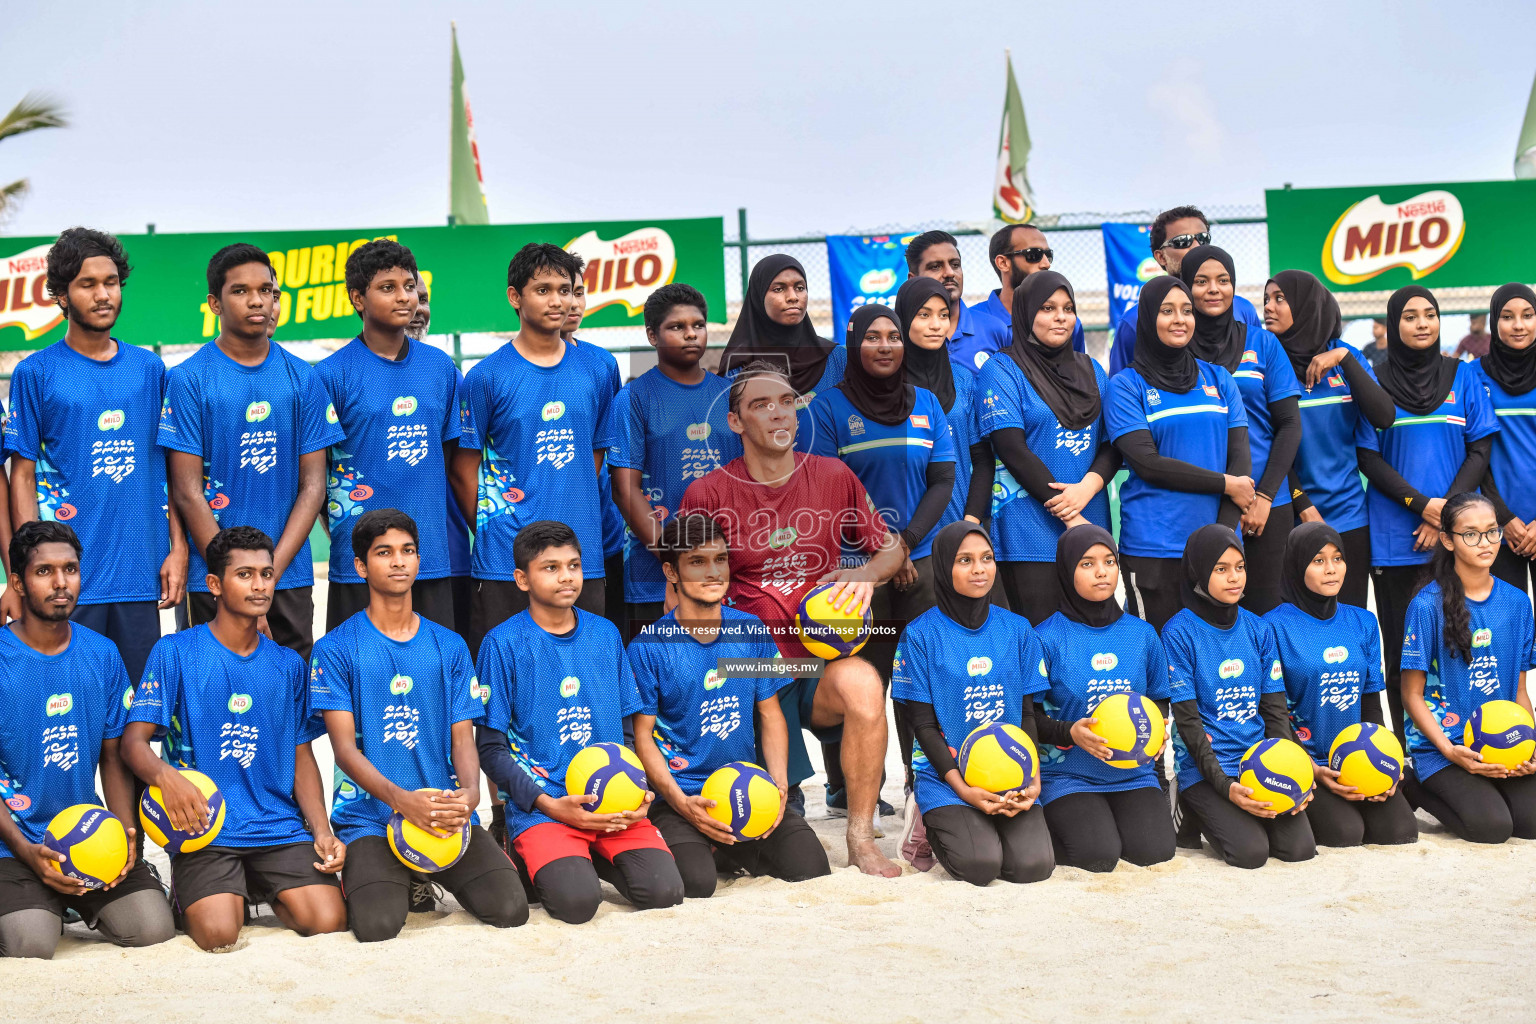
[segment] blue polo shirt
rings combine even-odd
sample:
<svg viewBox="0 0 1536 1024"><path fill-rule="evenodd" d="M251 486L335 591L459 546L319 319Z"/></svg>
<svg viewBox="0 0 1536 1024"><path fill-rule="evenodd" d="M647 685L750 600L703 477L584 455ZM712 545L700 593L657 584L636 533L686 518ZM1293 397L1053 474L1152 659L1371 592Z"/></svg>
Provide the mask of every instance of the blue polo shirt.
<svg viewBox="0 0 1536 1024"><path fill-rule="evenodd" d="M1300 394L1298 403L1302 424L1302 435L1295 462L1295 471L1300 485L1326 522L1341 533L1367 525L1366 502L1355 449L1355 431L1362 420L1344 374L1336 367L1322 380ZM1344 343L1335 338L1324 351L1342 347Z"/></svg>
<svg viewBox="0 0 1536 1024"><path fill-rule="evenodd" d="M959 311L956 324L948 342L951 361L975 373L996 352L1010 345L1012 341L1011 328L983 310L982 305L968 307L961 301L957 303Z"/></svg>
<svg viewBox="0 0 1536 1024"><path fill-rule="evenodd" d="M1010 329L1010 339L1012 322L1011 310L1000 300L1000 288L991 290L986 301L979 306L980 310L991 315ZM1071 343L1074 351L1086 352L1085 336L1080 316L1074 326Z"/></svg>
<svg viewBox="0 0 1536 1024"><path fill-rule="evenodd" d="M1497 489L1510 511L1524 522L1529 523L1536 517L1536 490L1530 483L1536 476L1536 391L1515 395L1508 393L1484 371L1479 360L1469 363L1474 378L1480 381L1490 402L1499 427L1490 456L1490 466Z"/></svg>
<svg viewBox="0 0 1536 1024"><path fill-rule="evenodd" d="M1277 337L1266 330L1248 325L1244 349L1237 368L1232 373L1244 401L1249 430L1248 434L1252 464L1251 476L1256 483L1265 475L1274 434L1269 411L1270 404L1300 394L1300 387L1286 352ZM1283 481L1273 497L1272 507L1289 506L1291 499L1289 488Z"/></svg>
<svg viewBox="0 0 1536 1024"><path fill-rule="evenodd" d="M1136 327L1136 303L1132 303L1126 310L1115 328L1109 362L1109 372L1112 377L1133 362ZM1248 325L1250 329L1264 329L1263 318L1251 303L1240 295L1234 295L1233 306L1234 318Z"/></svg>

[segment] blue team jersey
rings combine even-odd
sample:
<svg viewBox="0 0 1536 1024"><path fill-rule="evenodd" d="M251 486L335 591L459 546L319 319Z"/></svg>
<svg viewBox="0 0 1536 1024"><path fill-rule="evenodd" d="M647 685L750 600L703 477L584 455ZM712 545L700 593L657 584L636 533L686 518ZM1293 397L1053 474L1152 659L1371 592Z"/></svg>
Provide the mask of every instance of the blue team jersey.
<svg viewBox="0 0 1536 1024"><path fill-rule="evenodd" d="M171 370L167 391L160 417L157 444L203 458L205 498L219 527L246 525L257 527L277 542L281 537L299 492L299 457L328 448L344 438L319 376L306 362L272 343L265 361L250 368L231 359L213 341ZM307 536L277 585L279 590L313 586L312 554ZM188 590L207 593L207 564L190 538Z"/></svg>
<svg viewBox="0 0 1536 1024"><path fill-rule="evenodd" d="M1442 404L1432 414L1415 415L1397 406L1394 426L1380 431L1362 417L1357 422L1355 446L1374 450L1414 488L1429 498L1448 497L1447 491L1465 459L1465 446L1500 430L1489 396L1473 364L1463 363L1457 367L1452 389ZM1419 565L1429 560L1429 551L1414 551L1414 532L1423 521L1422 517L1375 487L1368 486L1367 499L1373 566Z"/></svg>
<svg viewBox="0 0 1536 1024"><path fill-rule="evenodd" d="M913 410L899 425L886 425L867 418L856 409L841 389L834 388L820 394L810 407L816 436L810 454L840 459L853 471L889 527L897 532L905 528L927 489L926 473L930 462L956 462L956 453L947 415L932 392L917 386ZM909 553L913 561L929 555L937 525Z"/></svg>
<svg viewBox="0 0 1536 1024"><path fill-rule="evenodd" d="M1155 702L1169 699L1168 660L1155 628L1133 615L1123 615L1108 627L1093 627L1074 621L1057 612L1036 628L1044 653L1050 687L1040 700L1049 717L1068 723L1087 717L1094 706L1109 694L1127 692L1142 694ZM1160 788L1152 764L1128 770L1108 765L1074 745L1063 748L1044 744L1040 748L1042 763L1042 803L1083 791L1119 792L1140 788Z"/></svg>
<svg viewBox="0 0 1536 1024"><path fill-rule="evenodd" d="M1243 398L1247 420L1252 469L1251 476L1256 483L1265 475L1274 434L1269 408L1272 403L1300 395L1301 390L1288 356L1278 338L1264 328L1247 325L1244 349L1237 368L1232 375ZM1291 501L1290 489L1283 476L1273 498L1272 507L1288 506Z"/></svg>
<svg viewBox="0 0 1536 1024"><path fill-rule="evenodd" d="M979 371L991 356L1012 343L1011 328L985 311L983 305L967 306L960 300L957 304L958 312L948 344L951 361L974 373Z"/></svg>
<svg viewBox="0 0 1536 1024"><path fill-rule="evenodd" d="M722 605L720 631L710 643L704 645L678 623L673 611L641 631L626 651L639 694L639 713L655 716L654 739L680 789L687 795L697 795L712 772L731 761L757 761L754 716L756 703L775 696L783 680L776 677L725 677L717 670L721 658L771 660L778 657L778 648L764 624L755 616Z"/></svg>
<svg viewBox="0 0 1536 1024"><path fill-rule="evenodd" d="M905 626L898 643L892 670L892 699L932 704L946 743L956 753L971 730L998 721L1017 726L1022 722L1023 697L1048 689L1042 645L1027 619L1003 609L990 606L986 622L976 631L963 627L933 607ZM947 781L940 777L914 739L912 757L918 805L925 813L939 807L964 804Z"/></svg>
<svg viewBox="0 0 1536 1024"><path fill-rule="evenodd" d="M574 529L583 553L583 576L588 579L603 577L602 509L594 455L600 426L613 396L612 380L601 357L609 354L595 346L566 344L560 363L541 367L524 358L510 341L472 368L464 380L470 417L459 445L483 451L479 472L477 521L471 571L475 579L512 580L514 575L513 542L518 530L532 521L558 520Z"/></svg>
<svg viewBox="0 0 1536 1024"><path fill-rule="evenodd" d="M1000 288L991 290L986 301L976 308L990 315L1010 330L1011 339L1012 312L1000 299ZM1071 344L1075 352L1086 352L1085 334L1080 316L1076 322L1072 333Z"/></svg>
<svg viewBox="0 0 1536 1024"><path fill-rule="evenodd" d="M1103 414L1080 431L1063 429L1052 409L1041 398L1012 358L990 360L980 373L975 398L981 435L988 438L1001 429L1016 428L1023 431L1028 448L1043 462L1055 480L1074 484L1084 478L1106 437ZM1022 487L998 458L994 465L992 513L1001 546L995 553L999 561L1053 562L1064 524ZM1110 524L1107 486L1088 502L1082 514L1091 523L1107 529ZM1102 405L1108 378L1095 360L1093 367Z"/></svg>
<svg viewBox="0 0 1536 1024"><path fill-rule="evenodd" d="M1111 379L1103 417L1112 441L1138 430L1150 430L1159 454L1219 473L1226 472L1228 430L1248 425L1240 388L1223 368L1199 361L1199 382L1184 395L1154 388L1134 369L1126 369ZM1216 520L1221 495L1166 490L1145 481L1129 466L1129 477L1120 491L1121 512L1120 550L1125 554L1145 557L1180 558L1189 533Z"/></svg>
<svg viewBox="0 0 1536 1024"><path fill-rule="evenodd" d="M1536 667L1531 600L1525 593L1494 577L1492 593L1483 601L1466 600L1472 643L1472 657L1470 663L1457 652L1453 654L1444 636L1441 591L1437 582L1429 582L1411 601L1405 619L1401 669L1425 672L1424 701L1452 744L1464 745L1464 728L1471 714L1489 700L1516 701L1522 673ZM1426 779L1450 764L1405 713L1406 748L1419 779Z"/></svg>
<svg viewBox="0 0 1536 1024"><path fill-rule="evenodd" d="M1223 772L1235 781L1239 777L1238 763L1249 748L1264 738L1265 729L1259 710L1261 694L1286 691L1283 672L1273 631L1261 618L1242 608L1234 625L1226 630L1211 625L1187 609L1179 611L1164 627L1162 638L1169 664L1169 695L1172 703L1195 700L1205 730ZM1174 732L1175 767L1179 788L1187 789L1205 778L1177 728Z"/></svg>
<svg viewBox="0 0 1536 1024"><path fill-rule="evenodd" d="M1499 426L1490 455L1490 466L1495 485L1510 512L1528 524L1536 517L1536 488L1531 485L1536 476L1536 391L1518 395L1510 394L1484 371L1479 360L1470 364L1474 376L1483 386Z"/></svg>
<svg viewBox="0 0 1536 1024"><path fill-rule="evenodd" d="M975 400L976 378L974 374L952 362L951 367L955 390L955 400L947 415L955 448L956 462L956 477L954 491L935 530L964 518L973 467L971 447L982 439L980 432L979 411ZM999 540L997 519L994 515L989 525L989 538L994 550L998 550Z"/></svg>
<svg viewBox="0 0 1536 1024"><path fill-rule="evenodd" d="M418 615L418 633L408 641L396 641L379 631L365 611L358 612L316 641L310 663L309 696L314 711L349 711L354 717L358 749L386 779L405 790L460 788L452 760L452 727L459 722L481 720L484 716L483 696L465 641L452 631ZM331 820L336 835L347 844L362 836L384 836L392 809L363 790L336 765L334 772Z"/></svg>
<svg viewBox="0 0 1536 1024"><path fill-rule="evenodd" d="M208 776L223 794L227 817L215 845L234 848L264 847L311 840L294 795L296 748L324 734L323 720L312 708L303 660L291 650L259 635L256 651L243 657L224 646L205 624L165 636L153 646L129 713L129 722L150 722L162 744L162 757L174 767L194 769Z"/></svg>
<svg viewBox="0 0 1536 1024"><path fill-rule="evenodd" d="M624 387L611 406L600 441L611 467L638 470L641 474L641 488L663 521L674 516L688 484L743 454L740 439L727 424L729 381L709 372L698 385L681 385L654 367ZM665 598L665 580L658 559L626 529L625 596L630 602L658 602Z"/></svg>
<svg viewBox="0 0 1536 1024"><path fill-rule="evenodd" d="M1112 377L1133 363L1137 318L1137 303L1133 302L1124 312L1115 327L1109 358L1109 373ZM1247 325L1251 329L1264 329L1263 318L1251 303L1240 295L1234 295L1233 304L1234 319Z"/></svg>
<svg viewBox="0 0 1536 1024"><path fill-rule="evenodd" d="M1298 740L1318 764L1327 764L1333 741L1345 727L1362 722L1361 699L1385 690L1379 629L1375 616L1367 610L1339 603L1333 617L1322 622L1289 603L1283 603L1262 617L1273 631L1280 658L1292 723Z"/></svg>
<svg viewBox="0 0 1536 1024"><path fill-rule="evenodd" d="M70 627L70 642L63 652L51 656L42 654L17 638L12 628L0 628L0 699L7 711L0 719L0 797L28 843L41 842L53 817L67 807L82 803L105 804L96 791L95 780L102 741L122 736L134 690L114 643L75 622ZM0 858L15 856L7 844L0 839Z"/></svg>
<svg viewBox="0 0 1536 1024"><path fill-rule="evenodd" d="M1295 472L1301 487L1327 523L1341 534L1367 525L1366 499L1355 450L1355 434L1363 418L1356 407L1350 387L1341 370L1335 366L1314 386L1303 391L1299 398L1302 433L1295 464ZM1323 351L1347 347L1335 338Z"/></svg>
<svg viewBox="0 0 1536 1024"><path fill-rule="evenodd" d="M81 564L80 605L160 600L159 570L169 553L165 455L155 443L168 374L162 361L150 351L119 342L112 358L101 362L81 355L61 340L25 358L12 372L10 412L5 421L4 448L34 463L39 520L65 522L76 531L86 555Z"/></svg>
<svg viewBox="0 0 1536 1024"><path fill-rule="evenodd" d="M331 445L326 512L330 538L329 580L345 583L363 582L355 571L351 535L356 518L372 508L396 508L413 517L420 533L420 579L437 579L451 575L448 554L448 491L445 446L461 437L460 376L449 355L431 346L408 340L405 359L393 360L378 356L358 337L319 363L316 369L345 436Z"/></svg>
<svg viewBox="0 0 1536 1024"><path fill-rule="evenodd" d="M625 721L642 706L617 627L604 618L574 608L578 625L569 637L554 636L538 626L524 610L488 632L479 651L478 674L489 693L484 725L507 735L515 764L545 793L555 797L566 796L565 776L572 757L584 747L599 742L624 743ZM530 827L553 821L542 813L523 811L503 792L508 809L508 831L513 837Z"/></svg>

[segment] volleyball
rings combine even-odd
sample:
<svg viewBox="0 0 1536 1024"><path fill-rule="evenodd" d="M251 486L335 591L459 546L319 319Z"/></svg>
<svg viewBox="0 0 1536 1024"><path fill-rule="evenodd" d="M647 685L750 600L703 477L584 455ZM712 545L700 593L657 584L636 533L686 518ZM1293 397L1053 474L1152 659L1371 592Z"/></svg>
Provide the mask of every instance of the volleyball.
<svg viewBox="0 0 1536 1024"><path fill-rule="evenodd" d="M423 830L407 820L397 810L389 819L387 833L388 845L397 858L410 869L426 873L441 871L453 866L463 856L470 842L472 823L468 821L460 828L443 837ZM427 788L416 792L436 793L442 790Z"/></svg>
<svg viewBox="0 0 1536 1024"><path fill-rule="evenodd" d="M1252 799L1269 803L1271 810L1283 814L1300 805L1311 792L1315 783L1314 763L1305 750L1291 739L1267 738L1249 748L1239 763L1239 783L1252 791Z"/></svg>
<svg viewBox="0 0 1536 1024"><path fill-rule="evenodd" d="M570 761L565 778L566 791L571 794L585 793L597 798L596 805L585 805L591 813L610 814L634 811L643 806L649 788L644 769L637 755L622 744L602 742L583 747Z"/></svg>
<svg viewBox="0 0 1536 1024"><path fill-rule="evenodd" d="M1516 702L1505 700L1494 700L1483 703L1470 717L1464 728L1464 742L1467 747L1480 754L1485 762L1514 768L1531 759L1536 750L1536 725L1531 714Z"/></svg>
<svg viewBox="0 0 1536 1024"><path fill-rule="evenodd" d="M817 585L806 592L799 602L795 618L795 625L802 643L811 654L828 660L853 654L862 648L869 638L872 620L868 609L862 616L834 608L827 594L835 584L827 583ZM846 598L847 594L839 594L839 600Z"/></svg>
<svg viewBox="0 0 1536 1024"><path fill-rule="evenodd" d="M1387 792L1401 780L1404 768L1404 752L1401 744L1391 730L1370 721L1346 726L1337 736L1329 751L1328 766L1339 773L1339 784L1356 788L1364 796L1378 796Z"/></svg>
<svg viewBox="0 0 1536 1024"><path fill-rule="evenodd" d="M64 861L56 865L60 872L91 889L101 889L117 878L127 864L128 854L127 833L121 822L104 807L88 804L77 804L60 811L49 823L43 841L47 848L64 856Z"/></svg>
<svg viewBox="0 0 1536 1024"><path fill-rule="evenodd" d="M1090 711L1088 717L1098 720L1089 729L1111 748L1111 757L1106 763L1117 768L1132 769L1151 764L1162 750L1166 734L1163 716L1154 703L1144 695L1130 692L1109 694Z"/></svg>
<svg viewBox="0 0 1536 1024"><path fill-rule="evenodd" d="M1009 724L994 722L977 728L966 737L959 751L958 762L963 779L968 785L998 794L1025 789L1038 774L1039 758L1036 744L1022 729Z"/></svg>
<svg viewBox="0 0 1536 1024"><path fill-rule="evenodd" d="M175 829L164 806L161 787L149 786L141 797L139 808L139 821L146 837L163 848L169 856L201 849L209 845L218 835L223 825L226 811L225 801L217 787L209 777L197 771L182 769L181 774L195 785L207 800L209 811L209 825L206 831L196 835Z"/></svg>
<svg viewBox="0 0 1536 1024"><path fill-rule="evenodd" d="M707 810L708 814L729 828L736 840L751 840L763 836L779 817L781 794L770 774L761 766L748 762L738 761L729 763L713 772L704 783L700 795L715 802L715 806Z"/></svg>

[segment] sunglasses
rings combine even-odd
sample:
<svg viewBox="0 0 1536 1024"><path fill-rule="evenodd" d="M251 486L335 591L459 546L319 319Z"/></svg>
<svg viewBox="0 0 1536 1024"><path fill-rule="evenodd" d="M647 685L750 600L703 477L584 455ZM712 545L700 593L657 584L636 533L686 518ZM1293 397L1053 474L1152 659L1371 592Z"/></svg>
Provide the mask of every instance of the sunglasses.
<svg viewBox="0 0 1536 1024"><path fill-rule="evenodd" d="M1209 244L1211 239L1210 232L1202 232L1198 233L1177 235L1166 240L1161 248L1171 248L1183 250L1199 245Z"/></svg>
<svg viewBox="0 0 1536 1024"><path fill-rule="evenodd" d="M1054 250L1050 248L1028 247L1023 249L1010 251L1002 255L1009 257L1021 256L1029 263L1038 263L1045 259L1054 260Z"/></svg>

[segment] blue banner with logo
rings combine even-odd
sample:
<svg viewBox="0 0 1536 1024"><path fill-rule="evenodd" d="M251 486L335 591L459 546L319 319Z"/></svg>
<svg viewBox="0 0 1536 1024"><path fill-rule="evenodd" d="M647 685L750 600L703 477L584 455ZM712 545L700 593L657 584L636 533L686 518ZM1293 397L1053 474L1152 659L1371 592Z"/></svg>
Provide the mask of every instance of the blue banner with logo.
<svg viewBox="0 0 1536 1024"><path fill-rule="evenodd" d="M828 235L826 241L833 310L834 340L841 344L852 312L864 304L877 303L894 307L896 291L908 275L905 259L906 242L912 236L890 235L843 236Z"/></svg>
<svg viewBox="0 0 1536 1024"><path fill-rule="evenodd" d="M1127 310L1136 305L1141 287L1146 281L1163 273L1150 252L1149 228L1146 224L1106 223L1101 225L1108 284L1109 321L1112 332Z"/></svg>

